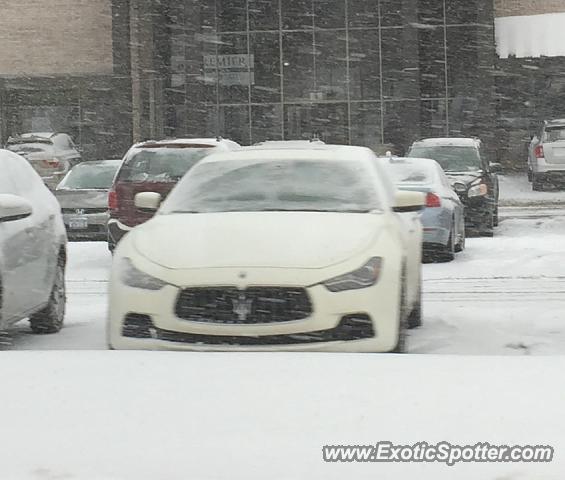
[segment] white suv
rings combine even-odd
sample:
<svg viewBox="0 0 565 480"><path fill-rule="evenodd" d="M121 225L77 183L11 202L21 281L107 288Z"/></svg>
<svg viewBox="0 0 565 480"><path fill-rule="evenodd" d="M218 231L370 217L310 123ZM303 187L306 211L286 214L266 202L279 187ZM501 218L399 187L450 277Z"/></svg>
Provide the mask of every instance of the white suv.
<svg viewBox="0 0 565 480"><path fill-rule="evenodd" d="M532 183L532 187L534 191L538 191L543 190L545 184L553 182L557 180L565 180L565 119L553 120L544 122L539 132L533 136L529 149L528 164L528 178Z"/></svg>

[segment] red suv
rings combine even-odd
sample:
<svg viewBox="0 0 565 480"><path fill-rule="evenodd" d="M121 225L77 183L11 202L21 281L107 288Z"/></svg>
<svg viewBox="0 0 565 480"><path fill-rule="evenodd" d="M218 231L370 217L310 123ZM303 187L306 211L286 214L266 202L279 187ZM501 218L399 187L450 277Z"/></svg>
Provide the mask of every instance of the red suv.
<svg viewBox="0 0 565 480"><path fill-rule="evenodd" d="M218 151L229 151L239 149L239 145L231 140L219 139L179 139L159 141L150 141L134 145L126 154L121 167L116 175L109 197L108 247L112 251L123 236L134 227L152 218L152 213L143 212L137 209L134 204L134 198L137 193L144 192L156 192L161 194L163 198L167 196L179 180L200 160L209 154Z"/></svg>

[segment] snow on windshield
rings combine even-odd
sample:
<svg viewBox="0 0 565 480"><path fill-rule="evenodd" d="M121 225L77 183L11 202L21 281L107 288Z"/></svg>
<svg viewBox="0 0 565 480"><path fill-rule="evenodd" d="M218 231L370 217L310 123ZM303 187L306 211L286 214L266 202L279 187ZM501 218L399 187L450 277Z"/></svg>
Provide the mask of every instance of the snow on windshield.
<svg viewBox="0 0 565 480"><path fill-rule="evenodd" d="M343 162L311 160L280 161L265 161L209 162L196 167L174 190L163 208L162 213L181 212L260 211L303 211L307 210L322 211L347 211L366 212L380 208L375 186L367 179L368 171L356 161Z"/></svg>
<svg viewBox="0 0 565 480"><path fill-rule="evenodd" d="M409 151L409 157L427 158L432 159L439 163L442 168L447 172L455 172L476 171L481 168L481 159L476 149L472 147L448 146L422 146L416 145Z"/></svg>
<svg viewBox="0 0 565 480"><path fill-rule="evenodd" d="M207 148L155 148L153 149L144 149L134 150L129 158L126 159L123 167L120 172L119 180L131 182L176 182L185 175L187 171L191 168L199 161L209 154L211 149Z"/></svg>
<svg viewBox="0 0 565 480"><path fill-rule="evenodd" d="M58 189L109 189L111 186L120 163L118 162L96 163L92 164L86 163L81 164L72 169L58 187Z"/></svg>
<svg viewBox="0 0 565 480"><path fill-rule="evenodd" d="M44 143L14 143L7 145L7 149L13 152L21 154L36 153L45 153L53 151L53 145Z"/></svg>
<svg viewBox="0 0 565 480"><path fill-rule="evenodd" d="M390 161L387 166L397 184L429 184L433 182L433 171L431 167L427 165L414 162Z"/></svg>

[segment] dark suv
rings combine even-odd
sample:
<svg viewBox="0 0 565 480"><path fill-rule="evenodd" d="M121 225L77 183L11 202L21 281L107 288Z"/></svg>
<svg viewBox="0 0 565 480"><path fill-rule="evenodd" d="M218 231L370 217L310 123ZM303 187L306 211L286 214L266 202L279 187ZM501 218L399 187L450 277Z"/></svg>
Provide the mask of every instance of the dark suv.
<svg viewBox="0 0 565 480"><path fill-rule="evenodd" d="M134 198L137 193L146 192L158 192L164 199L169 194L179 180L199 161L212 152L236 150L241 147L233 141L222 139L174 139L176 140L150 141L134 145L126 154L121 167L116 175L109 197L108 247L112 251L123 236L134 227L150 219L153 214L149 212L141 211L134 206Z"/></svg>
<svg viewBox="0 0 565 480"><path fill-rule="evenodd" d="M408 157L429 158L437 161L450 179L453 188L457 193L465 206L465 220L466 228L469 233L477 233L483 236L493 236L495 227L498 223L499 182L496 173L500 169L500 164L490 164L483 153L480 140L473 138L432 138L415 142L410 149Z"/></svg>

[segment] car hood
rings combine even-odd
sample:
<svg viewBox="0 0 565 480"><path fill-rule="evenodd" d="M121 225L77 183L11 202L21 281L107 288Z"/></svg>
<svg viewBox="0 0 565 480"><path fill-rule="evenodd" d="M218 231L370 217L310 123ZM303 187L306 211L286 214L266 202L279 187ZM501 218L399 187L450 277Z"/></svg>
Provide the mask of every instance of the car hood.
<svg viewBox="0 0 565 480"><path fill-rule="evenodd" d="M462 173L454 172L446 172L446 174L449 179L452 186L456 183L459 182L469 185L478 179L482 177L482 171L477 171L475 172L460 172Z"/></svg>
<svg viewBox="0 0 565 480"><path fill-rule="evenodd" d="M108 204L108 190L85 190L56 190L55 195L59 202L62 208L106 208Z"/></svg>
<svg viewBox="0 0 565 480"><path fill-rule="evenodd" d="M228 213L158 215L148 222L137 228L131 233L133 245L138 252L149 260L170 269L262 267L281 268L321 268L342 262L361 252L375 242L385 221L385 216L380 214L321 213L300 212L236 212Z"/></svg>

